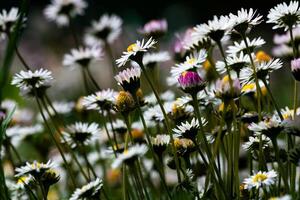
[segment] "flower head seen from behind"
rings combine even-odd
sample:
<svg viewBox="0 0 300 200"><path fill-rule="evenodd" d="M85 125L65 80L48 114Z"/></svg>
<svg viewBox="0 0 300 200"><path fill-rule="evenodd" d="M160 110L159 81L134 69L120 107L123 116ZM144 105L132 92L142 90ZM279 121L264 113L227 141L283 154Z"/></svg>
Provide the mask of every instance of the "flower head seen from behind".
<svg viewBox="0 0 300 200"><path fill-rule="evenodd" d="M86 32L84 38L86 45L90 46L99 45L103 46L106 44L113 44L113 43L120 35L121 34L123 21L122 20L119 16L112 14L113 15L103 14L98 21L92 21L92 25L91 26Z"/></svg>
<svg viewBox="0 0 300 200"><path fill-rule="evenodd" d="M197 34L204 37L205 38L209 38L216 42L220 42L224 37L224 36L228 34L229 29L231 28L231 24L229 22L229 17L227 16L219 16L221 17L214 16L213 19L208 21L207 23L196 26L195 30L195 34Z"/></svg>
<svg viewBox="0 0 300 200"><path fill-rule="evenodd" d="M26 165L15 169L15 171L18 173L14 176L19 177L25 175L30 175L36 178L39 178L48 170L55 167L55 164L50 160L46 163L42 163L35 161L32 163L26 162Z"/></svg>
<svg viewBox="0 0 300 200"><path fill-rule="evenodd" d="M174 129L173 128L174 133L181 137L186 138L193 140L195 139L198 133L198 131L200 128L199 123L197 119L193 118L189 123L189 121L183 122ZM202 119L202 126L204 122L205 124L205 120L203 119Z"/></svg>
<svg viewBox="0 0 300 200"><path fill-rule="evenodd" d="M88 67L89 65L92 61L101 60L103 53L101 48L97 46L92 46L94 47L89 47L83 48L81 47L77 49L72 49L70 53L65 55L63 61L63 65L72 67L76 65L78 65L82 67Z"/></svg>
<svg viewBox="0 0 300 200"><path fill-rule="evenodd" d="M0 12L0 38L4 38L9 34L10 34L13 29L15 24L19 18L20 15L19 12L18 8L12 7L9 11L5 10L2 10L1 14Z"/></svg>
<svg viewBox="0 0 300 200"><path fill-rule="evenodd" d="M267 62L265 61L256 63L255 65L256 69L257 78L261 80L266 80L269 74L276 70L281 68L283 65L282 61L279 59L271 59L271 60ZM253 69L254 68L247 67L242 69L240 75L240 79L243 84L250 83L254 82L255 75Z"/></svg>
<svg viewBox="0 0 300 200"><path fill-rule="evenodd" d="M162 37L167 31L168 25L166 20L164 19L160 19L156 20L152 20L145 24L144 27L138 30L139 32L147 37L152 37L156 39Z"/></svg>
<svg viewBox="0 0 300 200"><path fill-rule="evenodd" d="M53 21L57 23L60 26L65 26L69 24L71 19L77 15L81 15L84 13L84 9L87 7L87 3L83 0L52 0L50 5L47 6L44 11L44 14L49 21Z"/></svg>
<svg viewBox="0 0 300 200"><path fill-rule="evenodd" d="M85 109L92 110L107 110L111 109L114 104L116 100L117 92L111 89L104 89L106 90L102 90L88 96L85 96L83 100L83 106L87 108Z"/></svg>
<svg viewBox="0 0 300 200"><path fill-rule="evenodd" d="M279 4L270 10L268 15L268 19L267 23L270 23L275 24L273 27L273 29L284 28L284 30L292 29L293 28L297 26L300 22L300 17L299 2L297 1L291 1L289 5L288 5L284 2Z"/></svg>
<svg viewBox="0 0 300 200"><path fill-rule="evenodd" d="M136 43L134 43L128 46L127 50L125 51L121 57L122 58L117 59L116 62L119 67L123 66L130 60L137 62L140 64L142 64L143 54L149 50L150 48L154 48L154 46L157 42L154 39L150 38L146 43L144 39L141 41L136 41Z"/></svg>
<svg viewBox="0 0 300 200"><path fill-rule="evenodd" d="M87 145L91 143L89 142L92 142L93 137L95 137L100 131L98 124L94 123L88 124L90 123L77 122L73 124L66 127L68 128L63 132L65 139L65 140L72 148L76 148L79 145Z"/></svg>
<svg viewBox="0 0 300 200"><path fill-rule="evenodd" d="M141 71L140 67L130 67L132 68L128 68L118 73L115 77L115 79L120 86L122 86L125 91L129 91L132 95L135 95L137 90L140 88L140 81Z"/></svg>
<svg viewBox="0 0 300 200"><path fill-rule="evenodd" d="M276 180L277 176L277 173L273 170L272 170L268 172L262 172L260 171L257 173L248 178L245 179L243 183L245 184L244 187L246 189L250 190L253 188L257 189L265 187L269 187L269 186L274 184Z"/></svg>
<svg viewBox="0 0 300 200"><path fill-rule="evenodd" d="M112 168L117 168L123 163L130 164L135 161L135 159L142 156L148 151L148 147L146 145L142 144L143 145L135 145L130 147L122 153L119 155L117 157L113 162L112 164Z"/></svg>
<svg viewBox="0 0 300 200"><path fill-rule="evenodd" d="M33 95L36 91L38 94L40 90L43 90L51 86L50 85L50 84L53 79L52 74L50 71L41 68L41 69L33 71L29 70L27 71L23 71L23 70L19 73L15 74L11 83L12 85L16 85L19 89L20 88L22 92L27 93L33 93Z"/></svg>
<svg viewBox="0 0 300 200"><path fill-rule="evenodd" d="M261 23L262 21L262 16L260 15L256 15L256 11L251 8L249 10L242 8L237 12L237 15L231 14L229 15L230 19L231 20L229 20L232 25L232 29L238 33L240 34L244 34L248 31L250 31L252 27L257 25Z"/></svg>
<svg viewBox="0 0 300 200"><path fill-rule="evenodd" d="M102 187L103 187L103 183L101 179L97 178L97 179L80 188L77 188L72 195L69 200L73 200L88 199L100 199L100 195Z"/></svg>

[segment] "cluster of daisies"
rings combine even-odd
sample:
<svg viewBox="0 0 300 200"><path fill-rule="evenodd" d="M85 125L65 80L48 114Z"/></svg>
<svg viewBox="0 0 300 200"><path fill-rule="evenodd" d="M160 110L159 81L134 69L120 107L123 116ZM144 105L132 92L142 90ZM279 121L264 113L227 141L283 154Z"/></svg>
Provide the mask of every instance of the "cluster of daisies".
<svg viewBox="0 0 300 200"><path fill-rule="evenodd" d="M82 95L72 101L54 101L48 94L54 80L52 72L44 68L37 69L27 64L16 46L17 55L25 68L12 77L11 84L19 88L21 95L28 98L37 109L25 107L11 99L0 100L1 137L0 142L0 182L0 199L68 199L72 200L87 199L216 199L224 200L231 199L300 199L300 139L298 85L300 78L300 7L297 1L279 4L270 10L266 20L253 9L241 9L235 13L214 17L207 22L188 29L182 34L178 34L172 46L172 53L159 48L168 30L166 19L152 20L136 31L144 38L129 45L117 59L116 43L120 40L123 22L120 16L105 14L95 21L79 35L74 31L73 22L78 16L83 15L89 4L83 0L53 0L44 10L45 17L59 26L69 27L74 36L74 48L64 55L62 65L71 69L80 68L82 77ZM270 85L279 80L271 76L286 66L293 81L294 92L290 96L292 108L280 107ZM26 19L17 8L0 12L0 35L2 40L9 40L18 29L26 27ZM251 31L264 21L283 31L281 35L275 33L272 55L261 49L266 43L262 37L252 38ZM105 68L114 74L115 83L109 88L102 88L96 73L91 72L91 64L104 59L110 60ZM162 63L170 65L169 75L165 75L160 67Z"/></svg>

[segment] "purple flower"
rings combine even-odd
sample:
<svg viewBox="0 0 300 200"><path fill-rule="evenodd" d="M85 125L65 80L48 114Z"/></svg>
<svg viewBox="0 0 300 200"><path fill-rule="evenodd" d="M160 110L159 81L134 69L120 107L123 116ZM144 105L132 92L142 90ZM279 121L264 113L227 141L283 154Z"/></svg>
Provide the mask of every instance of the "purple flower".
<svg viewBox="0 0 300 200"><path fill-rule="evenodd" d="M167 21L164 19L160 19L158 20L152 20L145 24L143 28L139 30L139 32L147 36L151 37L158 38L164 35L167 31L168 25L167 26Z"/></svg>
<svg viewBox="0 0 300 200"><path fill-rule="evenodd" d="M300 58L298 58L291 61L291 70L294 77L297 81L300 81Z"/></svg>
<svg viewBox="0 0 300 200"><path fill-rule="evenodd" d="M200 76L197 72L191 71L185 71L179 76L178 81L183 90L188 93L196 93L205 88L205 82Z"/></svg>

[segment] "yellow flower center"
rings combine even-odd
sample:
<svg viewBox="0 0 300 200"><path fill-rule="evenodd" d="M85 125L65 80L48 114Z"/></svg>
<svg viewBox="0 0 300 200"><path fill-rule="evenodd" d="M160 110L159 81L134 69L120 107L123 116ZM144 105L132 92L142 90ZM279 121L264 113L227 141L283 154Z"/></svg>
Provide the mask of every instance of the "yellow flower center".
<svg viewBox="0 0 300 200"><path fill-rule="evenodd" d="M135 139L143 138L144 136L144 132L138 129L133 129L131 132L132 137Z"/></svg>
<svg viewBox="0 0 300 200"><path fill-rule="evenodd" d="M121 175L121 171L118 169L112 169L108 171L107 174L107 181L112 184L113 184L117 183L120 179Z"/></svg>
<svg viewBox="0 0 300 200"><path fill-rule="evenodd" d="M205 70L205 71L209 71L212 67L211 63L207 60L203 63L203 66Z"/></svg>
<svg viewBox="0 0 300 200"><path fill-rule="evenodd" d="M192 57L193 58L191 58L186 61L187 63L192 65L195 64L196 60L196 59Z"/></svg>
<svg viewBox="0 0 300 200"><path fill-rule="evenodd" d="M27 180L30 178L26 176L24 176L20 177L17 181L17 184L24 184L26 181Z"/></svg>
<svg viewBox="0 0 300 200"><path fill-rule="evenodd" d="M186 76L188 72L186 71L184 71L184 73L183 71L181 75L184 77Z"/></svg>
<svg viewBox="0 0 300 200"><path fill-rule="evenodd" d="M227 75L223 77L222 82L224 84L228 83L229 81L229 76Z"/></svg>
<svg viewBox="0 0 300 200"><path fill-rule="evenodd" d="M224 110L225 104L222 102L219 106L219 112L223 112Z"/></svg>
<svg viewBox="0 0 300 200"><path fill-rule="evenodd" d="M129 45L127 48L127 52L132 52L136 50L137 46L138 45L134 43L134 44Z"/></svg>
<svg viewBox="0 0 300 200"><path fill-rule="evenodd" d="M252 180L254 183L259 182L261 182L267 179L268 178L267 175L263 174L259 173L261 174L256 174L253 178Z"/></svg>
<svg viewBox="0 0 300 200"><path fill-rule="evenodd" d="M256 53L256 57L258 61L263 62L263 61L267 62L271 60L271 58L268 54L263 51L259 51Z"/></svg>
<svg viewBox="0 0 300 200"><path fill-rule="evenodd" d="M250 91L254 90L256 86L255 83L252 83L244 85L241 91L244 92Z"/></svg>

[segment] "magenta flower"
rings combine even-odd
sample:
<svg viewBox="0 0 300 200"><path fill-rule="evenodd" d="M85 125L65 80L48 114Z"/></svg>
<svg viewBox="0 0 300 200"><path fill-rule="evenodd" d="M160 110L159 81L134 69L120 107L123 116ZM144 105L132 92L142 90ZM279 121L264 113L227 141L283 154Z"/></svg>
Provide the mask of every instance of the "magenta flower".
<svg viewBox="0 0 300 200"><path fill-rule="evenodd" d="M179 76L178 81L183 90L188 93L196 93L202 90L205 86L205 82L200 76L197 72L191 71L185 71Z"/></svg>

